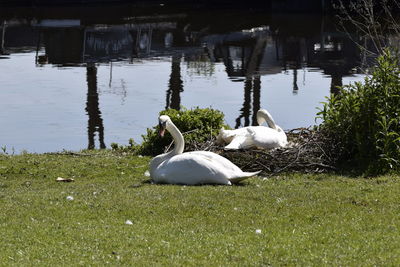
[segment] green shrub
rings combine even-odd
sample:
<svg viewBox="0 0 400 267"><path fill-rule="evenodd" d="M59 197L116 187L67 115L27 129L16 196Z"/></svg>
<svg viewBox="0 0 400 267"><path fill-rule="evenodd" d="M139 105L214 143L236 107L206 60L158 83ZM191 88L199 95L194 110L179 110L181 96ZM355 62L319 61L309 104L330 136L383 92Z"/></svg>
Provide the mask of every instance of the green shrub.
<svg viewBox="0 0 400 267"><path fill-rule="evenodd" d="M193 142L204 142L217 135L220 129L225 126L224 123L224 114L220 111L209 108L202 109L198 108L188 110L184 108L179 111L172 109L165 110L160 112L160 115L168 115L181 132L184 134L185 144ZM135 149L137 153L144 155L156 155L164 152L165 148L171 144L172 140L172 136L168 133L162 139L158 134L158 126L156 126L151 129L147 129L147 134L142 136L144 141L139 145L130 144L131 148ZM154 123L158 124L157 118L155 118Z"/></svg>
<svg viewBox="0 0 400 267"><path fill-rule="evenodd" d="M344 86L339 94L330 97L318 114L323 121L319 128L332 136L337 143L340 162L351 164L367 174L377 174L400 170L400 79L399 58L387 49L378 59L377 65L373 70L372 75L365 78L364 83L357 83Z"/></svg>

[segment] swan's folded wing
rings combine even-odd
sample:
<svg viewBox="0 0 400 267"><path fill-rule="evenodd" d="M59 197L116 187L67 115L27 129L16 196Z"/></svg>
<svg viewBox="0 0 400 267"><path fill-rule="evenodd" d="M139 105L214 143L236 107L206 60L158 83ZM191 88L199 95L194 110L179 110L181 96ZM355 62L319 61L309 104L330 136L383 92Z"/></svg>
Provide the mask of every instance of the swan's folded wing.
<svg viewBox="0 0 400 267"><path fill-rule="evenodd" d="M159 165L155 173L155 178L156 182L162 182L176 184L231 184L228 179L232 170L221 168L218 163L200 154L188 152L175 156Z"/></svg>
<svg viewBox="0 0 400 267"><path fill-rule="evenodd" d="M263 129L260 129L257 133L253 135L253 139L254 145L260 148L269 149L271 149L285 146L287 142L287 138L285 132L281 130L281 131L266 127L263 127Z"/></svg>
<svg viewBox="0 0 400 267"><path fill-rule="evenodd" d="M251 136L247 135L236 135L228 145L224 147L225 149L230 150L244 149L252 147L252 141Z"/></svg>
<svg viewBox="0 0 400 267"><path fill-rule="evenodd" d="M230 170L229 171L229 178L227 179L233 183L237 183L250 177L258 174L262 171L250 172L244 172L237 166L226 158L212 152L206 151L195 151L191 152L188 152L184 154L195 154L200 156L209 161L211 161L215 163L218 167L218 168L223 169L226 171Z"/></svg>
<svg viewBox="0 0 400 267"><path fill-rule="evenodd" d="M191 154L196 155L203 158L205 160L212 162L218 166L218 168L219 168L230 171L236 173L242 172L240 168L224 157L221 156L215 153L208 151L191 151L193 152L188 152L183 154Z"/></svg>

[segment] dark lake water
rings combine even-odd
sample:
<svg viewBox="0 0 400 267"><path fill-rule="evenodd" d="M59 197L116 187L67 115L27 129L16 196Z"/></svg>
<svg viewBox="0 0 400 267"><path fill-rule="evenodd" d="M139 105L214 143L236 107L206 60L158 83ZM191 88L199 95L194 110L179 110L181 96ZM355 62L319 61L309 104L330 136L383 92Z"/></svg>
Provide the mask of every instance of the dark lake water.
<svg viewBox="0 0 400 267"><path fill-rule="evenodd" d="M174 11L154 10L138 11L129 7L109 9L74 8L52 9L13 9L0 11L1 43L4 54L0 56L0 145L11 151L47 152L91 148L109 147L112 142L127 144L130 137L139 143L147 128L156 125L158 113L165 108L211 107L220 110L225 114L226 122L232 127L246 126L255 123L254 114L260 107L268 109L278 124L285 129L314 125L317 108L331 92L337 91L336 86L362 80L364 75L358 73L357 68L367 62L351 39L360 37L346 34L337 29L335 20L330 17L303 15L278 15L252 11L198 11L178 10Z"/></svg>

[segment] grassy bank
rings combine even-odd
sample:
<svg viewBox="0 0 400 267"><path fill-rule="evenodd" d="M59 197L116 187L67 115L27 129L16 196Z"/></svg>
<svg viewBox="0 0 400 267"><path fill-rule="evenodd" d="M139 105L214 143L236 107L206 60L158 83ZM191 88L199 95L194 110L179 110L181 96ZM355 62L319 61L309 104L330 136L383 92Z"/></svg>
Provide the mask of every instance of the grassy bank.
<svg viewBox="0 0 400 267"><path fill-rule="evenodd" d="M271 179L254 178L240 186L189 186L153 185L145 182L148 178L144 176L149 159L107 152L85 152L74 154L0 156L0 265L36 265L40 266L61 265L96 265L113 264L143 266L165 265L182 266L217 266L230 264L234 266L265 265L349 265L353 266L400 265L400 179L396 176L383 176L372 179L353 178L330 175L283 175ZM74 178L76 182L64 183L55 181L57 177Z"/></svg>

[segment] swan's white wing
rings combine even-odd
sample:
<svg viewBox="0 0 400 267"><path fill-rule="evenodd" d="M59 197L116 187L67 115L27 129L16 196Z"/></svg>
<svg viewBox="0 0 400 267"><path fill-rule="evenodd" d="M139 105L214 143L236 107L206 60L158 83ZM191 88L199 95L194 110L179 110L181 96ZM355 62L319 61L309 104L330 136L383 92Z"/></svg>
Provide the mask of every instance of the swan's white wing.
<svg viewBox="0 0 400 267"><path fill-rule="evenodd" d="M201 157L211 162L212 162L218 166L218 168L223 169L226 173L229 172L232 174L228 177L232 177L234 176L242 173L242 170L237 166L229 160L215 153L208 151L195 151L191 152L188 152L183 154L191 155L195 155L199 157Z"/></svg>
<svg viewBox="0 0 400 267"><path fill-rule="evenodd" d="M217 141L220 143L224 143L222 142L229 143L234 139L232 138L234 138L239 135L244 135L247 133L246 128L238 128L240 129L229 130L221 129L217 138Z"/></svg>
<svg viewBox="0 0 400 267"><path fill-rule="evenodd" d="M252 144L250 136L246 135L236 135L228 145L224 147L227 150L234 150L243 149L251 147L251 143Z"/></svg>
<svg viewBox="0 0 400 267"><path fill-rule="evenodd" d="M279 128L281 130L277 130L267 127L260 127L256 130L258 131L252 131L251 129L247 130L251 133L254 145L260 148L269 149L271 149L280 147L284 147L287 143L287 137L284 131Z"/></svg>
<svg viewBox="0 0 400 267"><path fill-rule="evenodd" d="M261 135L263 134L265 129L270 129L270 128L262 126L250 126L242 128L235 130L234 130L236 134L229 144L224 148L228 150L247 149L255 146L253 139L254 134L255 135Z"/></svg>
<svg viewBox="0 0 400 267"><path fill-rule="evenodd" d="M225 170L230 170L230 174L228 178L232 183L237 183L248 178L252 176L254 176L261 172L262 171L252 172L243 172L240 168L230 161L224 157L221 156L215 153L207 151L195 151L191 152L187 152L186 154L196 154L203 157L207 158L209 160L215 162L213 163L218 163L219 167Z"/></svg>

